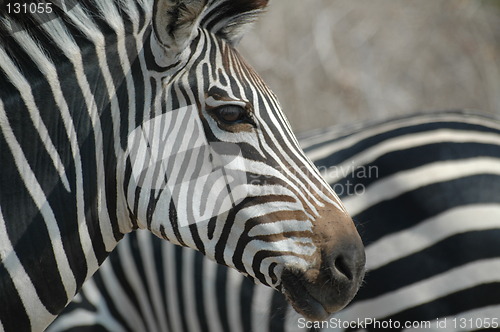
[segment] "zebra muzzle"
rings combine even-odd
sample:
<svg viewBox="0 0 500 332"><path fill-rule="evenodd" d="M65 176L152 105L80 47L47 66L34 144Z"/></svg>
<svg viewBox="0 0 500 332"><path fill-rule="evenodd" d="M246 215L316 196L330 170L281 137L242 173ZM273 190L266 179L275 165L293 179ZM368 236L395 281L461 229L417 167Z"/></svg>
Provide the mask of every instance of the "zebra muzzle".
<svg viewBox="0 0 500 332"><path fill-rule="evenodd" d="M365 254L359 237L351 242L342 242L328 246L321 251L321 264L319 268L312 268L306 271L299 271L293 268L284 268L282 275L282 291L296 311L311 320L324 320L330 315L342 309L353 299L361 284L364 276Z"/></svg>

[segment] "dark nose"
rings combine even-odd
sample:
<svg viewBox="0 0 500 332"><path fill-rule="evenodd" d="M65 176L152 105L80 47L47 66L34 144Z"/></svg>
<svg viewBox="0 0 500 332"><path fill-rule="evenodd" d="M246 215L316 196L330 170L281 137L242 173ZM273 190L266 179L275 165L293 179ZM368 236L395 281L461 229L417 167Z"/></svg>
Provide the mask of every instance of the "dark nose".
<svg viewBox="0 0 500 332"><path fill-rule="evenodd" d="M329 278L335 281L348 283L349 282L354 283L354 286L360 283L364 275L365 257L365 252L362 245L357 243L351 243L349 244L338 244L328 252L323 251L323 255L322 265L320 271L326 274L324 278Z"/></svg>
<svg viewBox="0 0 500 332"><path fill-rule="evenodd" d="M324 247L322 251L322 262L316 280L310 282L305 286L311 295L321 303L326 312L332 313L341 309L351 301L357 292L363 280L365 268L365 251L359 236L354 236L347 240L337 242Z"/></svg>
<svg viewBox="0 0 500 332"><path fill-rule="evenodd" d="M318 267L302 272L285 268L282 275L283 286L285 294L295 309L307 318L313 320L322 320L327 318L330 314L340 310L350 302L358 291L364 277L365 255L364 248L358 233L332 241L324 242L320 252L321 262Z"/></svg>

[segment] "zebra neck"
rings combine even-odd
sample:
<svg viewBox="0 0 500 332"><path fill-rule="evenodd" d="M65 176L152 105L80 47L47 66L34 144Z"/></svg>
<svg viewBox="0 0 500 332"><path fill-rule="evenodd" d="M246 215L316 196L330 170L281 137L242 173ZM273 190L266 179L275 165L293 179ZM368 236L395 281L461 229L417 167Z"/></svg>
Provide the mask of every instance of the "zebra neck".
<svg viewBox="0 0 500 332"><path fill-rule="evenodd" d="M130 228L123 205L120 168L123 145L128 132L143 115L138 110L148 103L143 92L145 85L138 77L144 77L139 51L142 47L141 34L125 41L125 31L104 33L105 22L96 20L92 26L83 15L79 21L52 20L39 27L39 31L19 31L8 36L0 34L0 155L3 169L0 176L0 293L9 303L0 307L0 322L7 331L10 322L20 330L40 330L63 309L82 285L98 268L125 232ZM98 31L97 37L81 38L87 33Z"/></svg>

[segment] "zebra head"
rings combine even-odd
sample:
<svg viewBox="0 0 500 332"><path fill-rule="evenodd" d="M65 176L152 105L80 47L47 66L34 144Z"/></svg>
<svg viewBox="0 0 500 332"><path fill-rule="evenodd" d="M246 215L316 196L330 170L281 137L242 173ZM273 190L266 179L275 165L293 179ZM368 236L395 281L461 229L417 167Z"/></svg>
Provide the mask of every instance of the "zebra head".
<svg viewBox="0 0 500 332"><path fill-rule="evenodd" d="M145 110L142 122L128 134L125 174L125 195L133 227L150 229L155 234L172 242L198 250L219 263L232 267L249 277L283 292L298 312L312 319L321 319L345 306L357 292L363 275L365 258L362 243L353 223L339 199L300 148L274 94L234 48L246 26L267 4L267 0L198 0L186 1L158 0L154 2L151 32L145 34L144 56L151 86L145 97L152 106L150 111Z"/></svg>

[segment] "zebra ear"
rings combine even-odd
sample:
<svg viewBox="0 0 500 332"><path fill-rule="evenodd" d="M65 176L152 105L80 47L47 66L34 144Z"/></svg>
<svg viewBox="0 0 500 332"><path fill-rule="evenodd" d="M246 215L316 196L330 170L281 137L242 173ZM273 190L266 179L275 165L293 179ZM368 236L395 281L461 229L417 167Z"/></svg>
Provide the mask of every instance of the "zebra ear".
<svg viewBox="0 0 500 332"><path fill-rule="evenodd" d="M157 40L164 49L167 59L176 60L180 55L189 45L191 41L195 38L202 12L208 0L155 0L153 11L153 29Z"/></svg>
<svg viewBox="0 0 500 332"><path fill-rule="evenodd" d="M237 45L248 28L264 10L268 4L268 0L227 0L217 7L217 11L214 16L217 17L218 24L214 24L213 27L212 32L220 36L233 46Z"/></svg>

